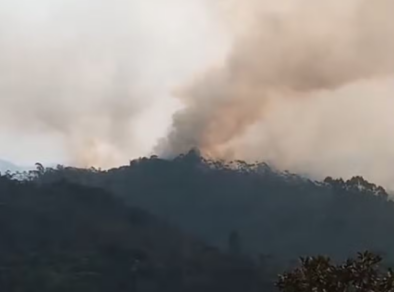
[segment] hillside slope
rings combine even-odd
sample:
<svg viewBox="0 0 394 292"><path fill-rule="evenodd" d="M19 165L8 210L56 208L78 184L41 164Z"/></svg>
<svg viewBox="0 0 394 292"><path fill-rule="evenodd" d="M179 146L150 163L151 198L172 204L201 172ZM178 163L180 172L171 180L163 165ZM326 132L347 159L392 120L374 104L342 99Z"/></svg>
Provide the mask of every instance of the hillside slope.
<svg viewBox="0 0 394 292"><path fill-rule="evenodd" d="M60 181L53 184L39 185L29 182L14 181L0 176L0 291L43 292L71 291L78 292L149 291L153 292L180 291L257 291L262 284L257 267L246 258L222 253L184 234L141 209L125 206L122 201L102 190Z"/></svg>
<svg viewBox="0 0 394 292"><path fill-rule="evenodd" d="M69 168L63 168L42 170L34 180L44 183L64 179L89 185L102 187L125 199L129 204L141 207L180 227L185 231L221 247L226 247L230 233L238 231L245 252L292 259L300 255L319 254L326 254L339 258L346 257L358 250L369 249L394 255L394 203L390 201L384 189L368 182L359 176L347 181L328 178L323 182L316 182L296 175L276 171L264 163L250 165L240 161L228 163L206 160L193 151L172 160L165 160L154 157L131 161L130 165L106 171Z"/></svg>

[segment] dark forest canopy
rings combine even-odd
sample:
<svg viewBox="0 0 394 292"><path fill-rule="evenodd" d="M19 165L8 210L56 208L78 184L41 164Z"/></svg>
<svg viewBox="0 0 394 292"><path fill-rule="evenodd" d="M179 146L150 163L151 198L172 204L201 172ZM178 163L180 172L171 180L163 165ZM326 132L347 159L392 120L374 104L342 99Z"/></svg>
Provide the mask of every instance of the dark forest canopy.
<svg viewBox="0 0 394 292"><path fill-rule="evenodd" d="M6 174L0 177L0 288L5 291L75 291L135 291L137 286L144 291L227 291L272 291L277 274L294 265L299 256L327 255L336 262L363 250L369 250L385 257L385 264L394 262L394 204L384 189L357 176L349 180L327 178L320 183L288 172L279 172L264 163L249 164L242 161L227 162L204 159L195 150L171 160L161 159L155 156L130 161L129 165L107 170L66 167L46 168L38 163L36 170L21 174Z"/></svg>
<svg viewBox="0 0 394 292"><path fill-rule="evenodd" d="M197 151L192 151L171 160L161 159L155 156L130 161L129 165L104 171L97 169L80 169L60 166L55 169L46 169L40 165L30 178L36 183L45 184L63 180L104 189L125 200L129 205L143 208L187 232L209 243L223 248L227 246L229 233L237 231L242 239L243 251L249 254L279 257L287 260L296 258L300 255L326 254L339 258L344 258L355 251L367 248L394 256L394 205L383 188L375 185L358 176L348 180L327 178L321 183L287 172L279 172L264 163L249 164L242 161L229 162L209 160L201 157Z"/></svg>
<svg viewBox="0 0 394 292"><path fill-rule="evenodd" d="M262 269L248 258L224 253L180 232L154 216L138 208L128 207L119 199L100 189L64 182L42 185L11 180L7 177L0 177L0 290L10 292L86 292L143 291L147 292L200 291L214 292L221 291L257 291L263 287L273 287L261 273Z"/></svg>
<svg viewBox="0 0 394 292"><path fill-rule="evenodd" d="M356 258L350 258L342 263L333 263L330 258L322 256L315 257L301 258L301 265L293 270L285 273L280 276L276 286L283 292L304 292L308 291L321 292L372 292L394 292L394 274L392 269L386 269L381 265L382 257L369 252L359 252Z"/></svg>

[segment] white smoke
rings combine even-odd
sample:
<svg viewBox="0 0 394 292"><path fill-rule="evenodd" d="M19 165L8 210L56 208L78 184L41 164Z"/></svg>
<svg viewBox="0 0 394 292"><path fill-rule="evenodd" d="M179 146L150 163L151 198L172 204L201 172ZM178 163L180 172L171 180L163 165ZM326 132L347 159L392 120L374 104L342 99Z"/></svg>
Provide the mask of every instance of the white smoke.
<svg viewBox="0 0 394 292"><path fill-rule="evenodd" d="M226 46L226 39L215 26L215 20L208 14L203 1L159 0L132 0L128 1L90 0L79 1L59 0L39 0L35 1L21 0L0 0L0 132L31 136L39 133L59 137L64 146L69 163L85 166L111 166L128 161L132 156L149 154L156 139L166 130L172 113L180 104L170 96L175 85L185 82L195 71L199 71L221 55Z"/></svg>

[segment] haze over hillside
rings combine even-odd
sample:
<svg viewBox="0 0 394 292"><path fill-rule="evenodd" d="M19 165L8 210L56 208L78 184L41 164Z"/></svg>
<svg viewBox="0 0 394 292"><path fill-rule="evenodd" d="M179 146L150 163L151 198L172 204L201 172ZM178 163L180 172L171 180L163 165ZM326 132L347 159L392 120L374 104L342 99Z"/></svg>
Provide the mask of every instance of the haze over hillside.
<svg viewBox="0 0 394 292"><path fill-rule="evenodd" d="M278 292L277 275L294 266L298 257L320 255L316 261L304 260L312 273L299 269L282 292L321 291L305 284L309 281L322 283L333 290L393 292L394 275L390 272L378 284L376 274L369 266L378 262L346 263L338 268L329 266L327 256L337 262L367 249L385 258L384 265L394 265L394 172L394 0L83 0L0 0L0 158L0 212L0 292ZM351 288L342 284L344 280L353 281Z"/></svg>
<svg viewBox="0 0 394 292"><path fill-rule="evenodd" d="M4 0L0 5L0 133L11 133L11 139L2 139L0 152L13 152L13 157L17 157L12 140L16 142L21 157L37 155L60 156L59 160L71 165L110 167L119 165L131 158L154 153L164 157L173 157L197 146L206 156L214 158L266 161L282 170L287 169L321 179L329 175L348 178L361 175L388 188L393 188L394 142L393 134L394 116L393 81L394 21L390 12L394 10L393 0L297 0L226 1L218 0L148 0L122 1L115 5L109 0L90 0L82 2L63 0L48 1ZM22 136L37 140L48 139L49 143L21 143L16 137Z"/></svg>

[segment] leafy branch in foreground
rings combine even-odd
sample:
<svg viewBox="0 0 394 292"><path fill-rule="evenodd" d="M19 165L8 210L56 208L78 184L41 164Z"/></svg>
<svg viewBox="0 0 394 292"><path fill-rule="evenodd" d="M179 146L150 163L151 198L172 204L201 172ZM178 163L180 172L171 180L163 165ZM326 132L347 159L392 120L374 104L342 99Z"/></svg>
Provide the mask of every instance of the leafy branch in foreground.
<svg viewBox="0 0 394 292"><path fill-rule="evenodd" d="M301 258L301 266L280 276L276 286L283 292L379 292L390 292L394 291L394 274L391 269L385 270L381 266L382 257L369 252L359 253L355 259L348 259L344 264L338 264L332 263L330 258L321 256L305 258Z"/></svg>

